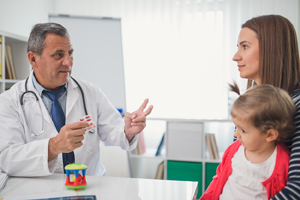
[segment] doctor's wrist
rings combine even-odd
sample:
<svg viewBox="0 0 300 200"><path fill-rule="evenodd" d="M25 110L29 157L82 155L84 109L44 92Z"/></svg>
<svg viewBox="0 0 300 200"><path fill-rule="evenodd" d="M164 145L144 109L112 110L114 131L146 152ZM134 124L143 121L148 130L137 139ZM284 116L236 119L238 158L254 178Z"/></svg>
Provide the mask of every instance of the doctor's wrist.
<svg viewBox="0 0 300 200"><path fill-rule="evenodd" d="M135 135L130 135L125 133L127 139L130 144L133 139Z"/></svg>
<svg viewBox="0 0 300 200"><path fill-rule="evenodd" d="M49 139L48 148L48 162L55 158L59 153L57 150L56 145L55 138L51 138Z"/></svg>

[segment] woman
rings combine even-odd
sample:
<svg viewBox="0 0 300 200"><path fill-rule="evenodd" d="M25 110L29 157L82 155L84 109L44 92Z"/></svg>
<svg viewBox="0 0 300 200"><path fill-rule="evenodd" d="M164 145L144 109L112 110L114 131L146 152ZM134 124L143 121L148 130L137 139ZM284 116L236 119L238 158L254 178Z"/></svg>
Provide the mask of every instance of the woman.
<svg viewBox="0 0 300 200"><path fill-rule="evenodd" d="M294 27L288 19L279 15L266 15L253 18L244 23L238 39L238 50L232 59L237 62L238 69L242 78L248 78L248 87L254 84L270 84L276 87L280 87L289 93L293 100L297 110L294 119L296 129L292 137L285 142L291 152L288 181L287 186L271 199L299 199L300 193L300 89L300 64L297 37Z"/></svg>

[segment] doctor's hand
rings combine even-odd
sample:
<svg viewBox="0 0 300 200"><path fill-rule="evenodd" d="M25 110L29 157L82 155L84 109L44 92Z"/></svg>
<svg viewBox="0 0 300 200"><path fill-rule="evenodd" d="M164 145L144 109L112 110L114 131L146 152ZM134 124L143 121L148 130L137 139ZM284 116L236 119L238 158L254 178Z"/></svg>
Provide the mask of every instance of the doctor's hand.
<svg viewBox="0 0 300 200"><path fill-rule="evenodd" d="M152 104L145 112L144 109L145 109L147 105L149 100L147 99L145 99L143 103L138 110L132 113L128 113L128 111L125 115L125 133L128 140L130 142L136 134L138 134L145 128L146 124L146 116L150 114L153 108Z"/></svg>
<svg viewBox="0 0 300 200"><path fill-rule="evenodd" d="M48 149L48 161L50 161L54 158L60 153L68 153L81 146L82 146L85 132L83 128L88 127L90 127L89 126L88 122L74 122L76 123L68 124L62 127L59 133L56 137L52 138L49 140Z"/></svg>

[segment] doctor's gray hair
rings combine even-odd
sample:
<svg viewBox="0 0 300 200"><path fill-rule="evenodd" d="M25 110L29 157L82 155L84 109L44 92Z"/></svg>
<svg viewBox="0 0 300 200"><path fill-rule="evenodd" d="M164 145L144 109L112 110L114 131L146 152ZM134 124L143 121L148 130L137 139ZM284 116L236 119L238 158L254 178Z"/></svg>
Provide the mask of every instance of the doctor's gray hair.
<svg viewBox="0 0 300 200"><path fill-rule="evenodd" d="M56 23L39 23L34 26L30 34L27 47L27 52L31 51L37 53L40 57L45 47L45 43L44 42L46 37L48 33L52 33L62 37L69 37L69 35L67 29L61 25Z"/></svg>

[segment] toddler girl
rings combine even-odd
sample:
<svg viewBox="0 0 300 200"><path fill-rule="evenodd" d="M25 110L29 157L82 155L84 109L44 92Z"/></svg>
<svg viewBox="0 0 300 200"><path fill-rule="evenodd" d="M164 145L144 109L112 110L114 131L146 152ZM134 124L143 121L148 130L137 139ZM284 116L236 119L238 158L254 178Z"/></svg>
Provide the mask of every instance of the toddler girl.
<svg viewBox="0 0 300 200"><path fill-rule="evenodd" d="M239 139L228 147L223 155L221 164L217 167L217 172L212 181L200 200L207 200L262 199L269 199L279 192L286 185L288 178L289 158L290 152L283 143L286 138L290 137L294 130L293 118L295 114L295 106L290 96L283 90L270 85L260 85L249 90L241 96L238 86L235 84L230 86L232 90L240 95L235 101L232 107L231 114L232 120L236 126L236 131L234 135Z"/></svg>

